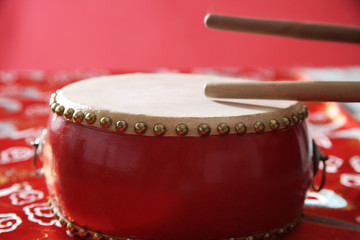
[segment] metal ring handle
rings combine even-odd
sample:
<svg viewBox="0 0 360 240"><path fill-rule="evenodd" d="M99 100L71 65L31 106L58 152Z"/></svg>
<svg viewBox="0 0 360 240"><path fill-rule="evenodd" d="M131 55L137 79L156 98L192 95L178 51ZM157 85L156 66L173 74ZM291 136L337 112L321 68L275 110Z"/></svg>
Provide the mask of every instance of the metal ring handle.
<svg viewBox="0 0 360 240"><path fill-rule="evenodd" d="M323 164L323 168L321 182L319 187L317 188L314 183L314 180L312 183L312 187L314 191L318 192L324 187L326 179L326 165L325 160L321 160L321 161Z"/></svg>
<svg viewBox="0 0 360 240"><path fill-rule="evenodd" d="M321 150L319 148L313 140L313 168L314 176L315 176L319 169L319 163L321 162L323 163L322 176L320 185L317 188L315 185L313 180L312 185L313 190L317 192L321 190L324 187L326 179L326 162L324 161L328 160L328 156L322 154Z"/></svg>
<svg viewBox="0 0 360 240"><path fill-rule="evenodd" d="M41 151L42 146L44 142L45 134L46 136L47 131L45 128L42 134L42 135L33 142L31 144L34 148L33 163L35 170L35 175L39 177L43 177L44 175L43 169L42 167L38 168L37 165L37 161L39 153L39 151Z"/></svg>

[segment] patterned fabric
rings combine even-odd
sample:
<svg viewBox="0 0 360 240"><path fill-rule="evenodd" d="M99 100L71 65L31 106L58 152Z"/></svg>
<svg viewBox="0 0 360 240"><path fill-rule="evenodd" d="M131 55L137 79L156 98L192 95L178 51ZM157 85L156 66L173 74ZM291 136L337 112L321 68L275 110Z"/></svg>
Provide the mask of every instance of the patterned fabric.
<svg viewBox="0 0 360 240"><path fill-rule="evenodd" d="M69 232L66 232L52 214L47 203L47 191L44 179L35 176L32 160L33 149L30 143L40 136L46 125L49 113L48 101L50 94L68 83L93 76L122 73L103 70L89 71L46 72L41 71L15 72L0 72L0 239L74 239ZM284 238L289 239L360 239L360 123L337 103L308 103L310 114L308 120L312 137L324 153L329 156L326 171L327 176L325 188L319 192L309 191L305 202L304 219L300 225ZM286 79L301 80L310 78L299 69L281 70L229 68L225 69L194 69L189 72L212 74L223 74L268 80L277 80ZM315 179L315 183L319 184L322 172L320 171Z"/></svg>

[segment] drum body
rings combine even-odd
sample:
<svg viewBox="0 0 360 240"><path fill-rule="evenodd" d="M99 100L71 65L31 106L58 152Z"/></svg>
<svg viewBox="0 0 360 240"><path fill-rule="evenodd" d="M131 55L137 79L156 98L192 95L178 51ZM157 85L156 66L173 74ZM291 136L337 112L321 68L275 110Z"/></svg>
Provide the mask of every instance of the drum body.
<svg viewBox="0 0 360 240"><path fill-rule="evenodd" d="M220 239L239 238L255 234L279 235L292 227L302 213L305 194L312 180L311 151L306 122L302 121L289 127L260 133L252 132L240 135L232 132L224 136L219 134L204 136L154 136L120 133L101 128L75 123L53 113L50 117L42 155L47 183L53 206L58 216L64 218L69 230L85 236L97 234L105 240L113 236L120 238L170 240L168 239Z"/></svg>

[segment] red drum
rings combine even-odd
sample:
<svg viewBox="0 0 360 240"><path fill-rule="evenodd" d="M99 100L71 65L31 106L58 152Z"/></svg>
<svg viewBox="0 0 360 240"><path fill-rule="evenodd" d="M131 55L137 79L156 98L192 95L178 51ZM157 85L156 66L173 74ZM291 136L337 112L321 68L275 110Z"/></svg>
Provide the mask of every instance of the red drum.
<svg viewBox="0 0 360 240"><path fill-rule="evenodd" d="M295 101L225 100L206 98L203 93L204 83L209 82L245 80L224 77L183 74L129 74L95 78L71 84L53 94L50 104L54 114L50 116L48 128L41 154L53 210L69 231L81 236L96 239L126 239L189 240L272 238L283 234L294 227L301 217L306 192L312 180L311 147L306 124L307 108L304 104Z"/></svg>

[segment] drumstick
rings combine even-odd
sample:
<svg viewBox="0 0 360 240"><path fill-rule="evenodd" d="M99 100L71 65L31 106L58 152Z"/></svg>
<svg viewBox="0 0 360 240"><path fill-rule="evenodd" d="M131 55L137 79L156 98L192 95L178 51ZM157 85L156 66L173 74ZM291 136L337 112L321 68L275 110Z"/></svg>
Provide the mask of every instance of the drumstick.
<svg viewBox="0 0 360 240"><path fill-rule="evenodd" d="M326 101L349 102L360 102L360 82L344 82L336 81L332 82L324 81L279 81L277 82L264 82L214 83L208 83L205 87L205 94L207 97L218 98L233 98L256 99L271 99L288 100L311 101Z"/></svg>
<svg viewBox="0 0 360 240"><path fill-rule="evenodd" d="M286 21L262 19L243 18L237 17L227 16L212 14L207 14L204 21L207 27L222 30L263 34L274 35L286 37L306 39L329 41L344 42L360 44L360 28L348 26L334 25L313 23L290 21Z"/></svg>

